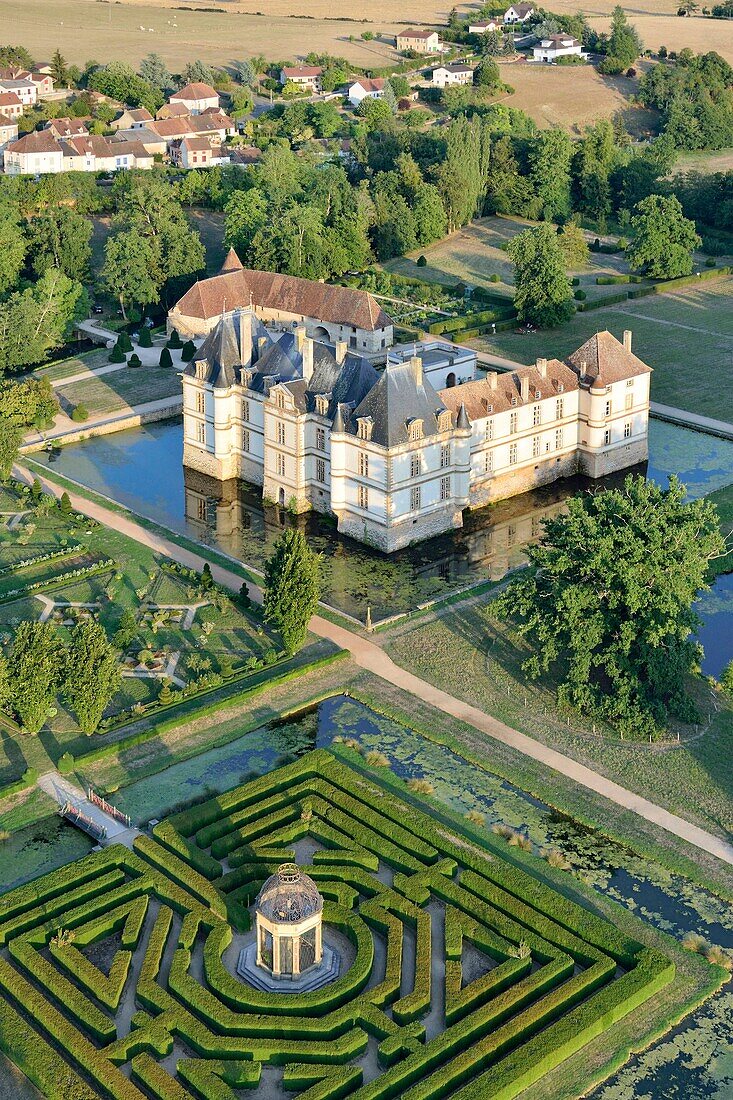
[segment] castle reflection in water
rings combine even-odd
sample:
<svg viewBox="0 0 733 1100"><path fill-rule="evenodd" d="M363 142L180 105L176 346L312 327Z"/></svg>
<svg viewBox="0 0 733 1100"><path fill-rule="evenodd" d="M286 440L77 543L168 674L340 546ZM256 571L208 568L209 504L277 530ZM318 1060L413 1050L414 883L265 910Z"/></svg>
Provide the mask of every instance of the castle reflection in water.
<svg viewBox="0 0 733 1100"><path fill-rule="evenodd" d="M186 522L192 535L219 548L233 557L260 566L278 535L287 526L295 526L304 532L312 548L323 555L324 571L323 601L363 621L369 606L373 621L413 609L422 603L487 579L496 582L525 561L524 547L541 537L543 520L560 513L571 495L620 483L629 473L646 473L644 464L599 482L581 478L566 479L479 510L466 512L462 528L388 555L339 534L330 518L314 512L294 516L278 506L264 505L259 490L239 480L222 482L184 467L185 507Z"/></svg>

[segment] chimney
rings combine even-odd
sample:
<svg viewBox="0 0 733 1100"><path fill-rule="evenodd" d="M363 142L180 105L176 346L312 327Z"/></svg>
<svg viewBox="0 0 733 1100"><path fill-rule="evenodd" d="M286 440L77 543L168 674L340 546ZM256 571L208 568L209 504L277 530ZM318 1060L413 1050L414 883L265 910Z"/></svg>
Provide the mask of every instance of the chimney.
<svg viewBox="0 0 733 1100"><path fill-rule="evenodd" d="M624 330L623 335L623 342L624 348L626 352L631 353L632 349L632 330Z"/></svg>
<svg viewBox="0 0 733 1100"><path fill-rule="evenodd" d="M423 366L422 359L418 356L413 355L410 359L410 364L416 384L422 384L423 378Z"/></svg>
<svg viewBox="0 0 733 1100"><path fill-rule="evenodd" d="M347 353L348 345L346 341L342 340L338 340L335 344L335 355L336 361L339 366L343 364Z"/></svg>
<svg viewBox="0 0 733 1100"><path fill-rule="evenodd" d="M581 361L579 371L579 376L580 380L585 379L587 370L587 361Z"/></svg>
<svg viewBox="0 0 733 1100"><path fill-rule="evenodd" d="M496 391L497 387L498 372L494 371L488 371L486 375L486 381L489 387L492 391Z"/></svg>
<svg viewBox="0 0 733 1100"><path fill-rule="evenodd" d="M545 379L547 376L547 358L537 358L536 363L536 367L539 373L541 378Z"/></svg>
<svg viewBox="0 0 733 1100"><path fill-rule="evenodd" d="M306 337L306 326L303 324L298 324L295 328L294 332L297 351L302 353Z"/></svg>
<svg viewBox="0 0 733 1100"><path fill-rule="evenodd" d="M307 385L309 384L313 375L314 369L313 340L305 336L299 348L302 358L302 376Z"/></svg>
<svg viewBox="0 0 733 1100"><path fill-rule="evenodd" d="M525 402L529 400L529 377L526 375L520 377L520 392L522 401Z"/></svg>

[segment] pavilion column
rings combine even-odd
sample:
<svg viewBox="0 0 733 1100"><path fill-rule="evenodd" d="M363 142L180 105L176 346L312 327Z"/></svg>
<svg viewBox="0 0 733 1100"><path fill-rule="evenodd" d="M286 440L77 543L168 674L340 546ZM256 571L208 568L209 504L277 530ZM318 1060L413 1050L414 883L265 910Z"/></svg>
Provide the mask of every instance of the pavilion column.
<svg viewBox="0 0 733 1100"><path fill-rule="evenodd" d="M280 947L280 936L278 931L274 927L272 931L273 943L273 973L275 976L279 976L281 972Z"/></svg>
<svg viewBox="0 0 733 1100"><path fill-rule="evenodd" d="M263 930L258 917L256 924L257 939L256 941L257 945L256 966L262 966L262 942Z"/></svg>
<svg viewBox="0 0 733 1100"><path fill-rule="evenodd" d="M320 918L315 929L315 963L320 963L322 956L322 924Z"/></svg>
<svg viewBox="0 0 733 1100"><path fill-rule="evenodd" d="M291 939L292 953L292 973L294 977L298 976L300 973L300 936L296 936Z"/></svg>

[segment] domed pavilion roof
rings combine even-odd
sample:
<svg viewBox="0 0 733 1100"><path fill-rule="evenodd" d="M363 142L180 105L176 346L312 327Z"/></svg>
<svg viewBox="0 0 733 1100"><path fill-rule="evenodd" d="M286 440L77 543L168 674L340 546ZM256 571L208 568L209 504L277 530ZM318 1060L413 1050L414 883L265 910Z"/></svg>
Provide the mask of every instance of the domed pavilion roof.
<svg viewBox="0 0 733 1100"><path fill-rule="evenodd" d="M293 863L288 863L280 866L277 872L266 880L257 898L256 909L262 916L274 922L297 923L321 912L323 908L323 900L314 881Z"/></svg>

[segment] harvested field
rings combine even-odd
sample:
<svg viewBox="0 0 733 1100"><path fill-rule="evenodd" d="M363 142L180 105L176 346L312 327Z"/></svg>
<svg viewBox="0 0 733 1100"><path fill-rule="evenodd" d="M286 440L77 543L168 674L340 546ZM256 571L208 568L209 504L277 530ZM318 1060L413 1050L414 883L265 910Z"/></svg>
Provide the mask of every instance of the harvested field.
<svg viewBox="0 0 733 1100"><path fill-rule="evenodd" d="M514 94L501 98L507 105L524 111L541 127L560 126L579 136L586 126L602 118L621 114L628 131L639 136L655 127L656 113L631 104L630 97L637 92L638 80L622 77L614 78L601 76L592 66L576 67L549 66L530 63L513 62L501 66L502 79L516 90Z"/></svg>

